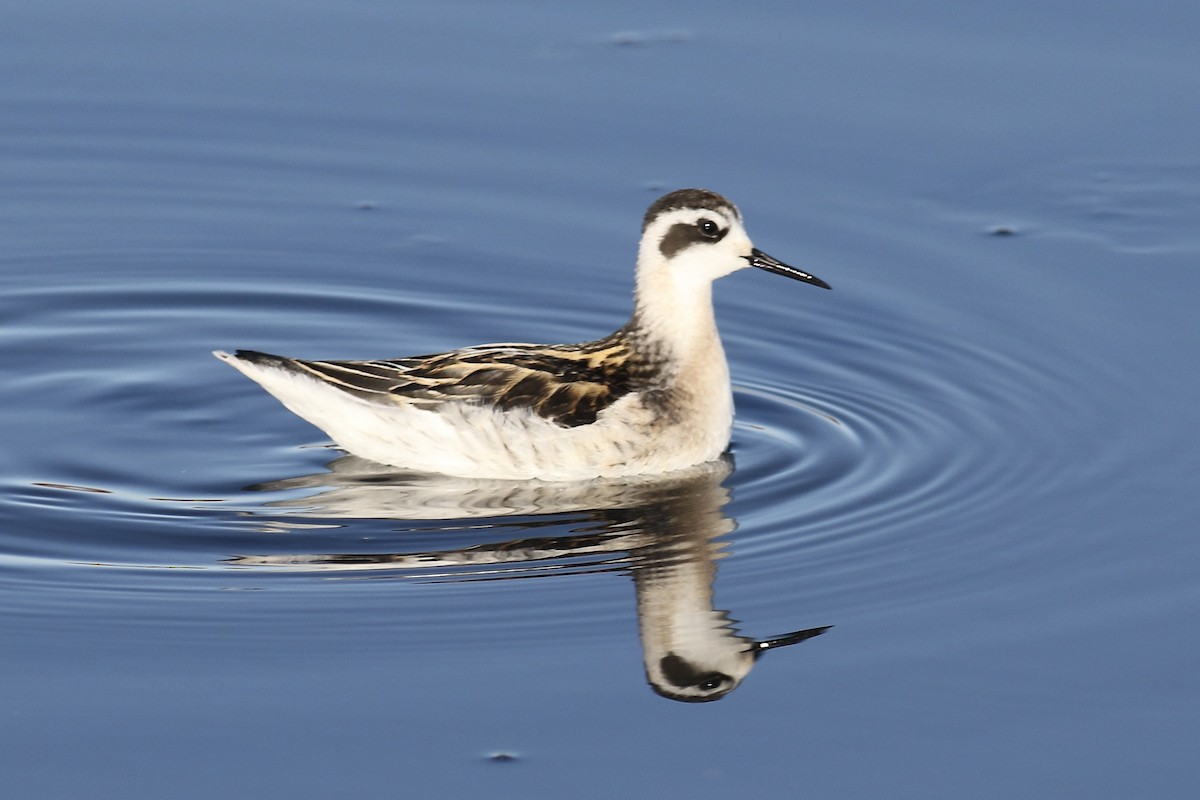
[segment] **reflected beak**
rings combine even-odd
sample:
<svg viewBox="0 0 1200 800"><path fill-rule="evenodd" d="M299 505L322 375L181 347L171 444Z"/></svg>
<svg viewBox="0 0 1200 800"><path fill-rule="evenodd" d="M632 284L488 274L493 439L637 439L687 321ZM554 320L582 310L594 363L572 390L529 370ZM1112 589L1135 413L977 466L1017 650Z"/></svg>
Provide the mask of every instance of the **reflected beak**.
<svg viewBox="0 0 1200 800"><path fill-rule="evenodd" d="M832 289L827 283L813 275L779 261L762 251L754 248L749 256L744 256L752 267L756 267L775 274L781 275L826 289Z"/></svg>
<svg viewBox="0 0 1200 800"><path fill-rule="evenodd" d="M767 650L797 644L824 633L834 626L823 626L789 633L770 639L754 643L748 650L757 657Z"/></svg>

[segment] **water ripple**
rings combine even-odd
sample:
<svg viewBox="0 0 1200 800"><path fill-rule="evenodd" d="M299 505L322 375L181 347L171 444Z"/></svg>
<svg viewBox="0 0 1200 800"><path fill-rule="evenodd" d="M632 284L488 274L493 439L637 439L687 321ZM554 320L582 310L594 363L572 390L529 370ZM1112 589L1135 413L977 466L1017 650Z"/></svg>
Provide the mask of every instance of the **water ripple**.
<svg viewBox="0 0 1200 800"><path fill-rule="evenodd" d="M0 358L16 377L2 388L7 407L24 409L30 428L15 434L24 461L3 475L5 514L23 522L0 535L3 563L29 580L61 581L64 570L87 569L97 590L188 591L197 586L299 591L330 573L272 574L269 560L339 555L340 577L455 580L541 577L559 602L572 596L570 578L635 568L624 536L632 507L643 517L657 502L636 484L531 493L526 487L431 486L401 472L342 467L319 435L207 358L208 348L243 344L317 355L383 356L469 342L447 339L445 319L470 320L455 337L478 331L518 331L522 307L539 308L538 329L544 335L579 339L601 331L578 329L619 318L625 299L617 294L587 312L553 300L552 289L502 305L486 281L455 292L436 283L413 290L367 291L353 278L333 285L324 255L291 253L286 265L306 278L288 282L240 278L237 259L204 267L177 253L171 260L183 270L147 281L154 259L131 263L126 278L95 284L33 282L7 294L0 308L10 346ZM723 481L732 492L730 541L739 580L768 596L796 594L796 573L839 575L842 607L876 607L897 602L893 590L878 583L879 564L908 575L918 598L934 574L921 563L943 540L957 547L993 547L985 536L965 546L960 532L1045 479L1054 461L1015 447L1012 426L1052 430L1067 414L1069 392L1044 364L1021 357L1021 341L939 338L888 306L824 307L812 300L813 317L798 324L785 309L734 303L722 319L736 382L735 471ZM601 535L614 541L581 560L577 544L567 561L530 556L533 566L441 565L370 561L372 555L452 551L526 540L535 533L542 540ZM366 353L371 329L411 345ZM39 447L37 428L52 425L70 446ZM572 614L619 617L613 609L575 609ZM88 264L69 263L59 269L86 274ZM238 558L258 552L261 566ZM802 329L806 347L794 347Z"/></svg>

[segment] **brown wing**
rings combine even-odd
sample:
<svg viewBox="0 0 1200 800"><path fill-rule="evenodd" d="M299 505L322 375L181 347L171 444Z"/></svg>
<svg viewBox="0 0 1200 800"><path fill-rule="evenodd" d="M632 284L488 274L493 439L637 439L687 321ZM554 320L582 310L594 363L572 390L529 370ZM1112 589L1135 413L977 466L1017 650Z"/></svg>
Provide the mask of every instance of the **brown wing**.
<svg viewBox="0 0 1200 800"><path fill-rule="evenodd" d="M577 345L546 347L517 344L487 345L445 353L390 360L360 361L315 361L292 359L251 351L238 351L239 358L308 375L352 394L377 400L387 397L425 407L452 401L470 402L511 411L522 407L568 428L593 423L602 410L635 389L639 372L631 362L631 348L619 336Z"/></svg>

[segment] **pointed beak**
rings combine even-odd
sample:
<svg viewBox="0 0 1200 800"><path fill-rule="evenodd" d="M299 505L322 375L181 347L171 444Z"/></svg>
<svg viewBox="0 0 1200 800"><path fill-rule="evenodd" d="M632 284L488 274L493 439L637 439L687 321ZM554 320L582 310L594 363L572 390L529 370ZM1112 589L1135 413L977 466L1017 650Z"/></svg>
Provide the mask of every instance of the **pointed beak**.
<svg viewBox="0 0 1200 800"><path fill-rule="evenodd" d="M797 644L822 634L834 626L823 626L789 633L770 639L756 642L747 649L757 657L767 650Z"/></svg>
<svg viewBox="0 0 1200 800"><path fill-rule="evenodd" d="M827 283L813 275L779 261L762 251L754 248L749 256L744 256L752 267L756 267L775 274L781 275L826 289L832 289Z"/></svg>

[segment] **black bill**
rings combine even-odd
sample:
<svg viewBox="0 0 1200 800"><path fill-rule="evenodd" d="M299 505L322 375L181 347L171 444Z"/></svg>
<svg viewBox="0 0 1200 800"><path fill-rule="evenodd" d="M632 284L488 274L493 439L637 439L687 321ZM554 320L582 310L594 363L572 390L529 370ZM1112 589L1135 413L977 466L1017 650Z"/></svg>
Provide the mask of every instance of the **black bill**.
<svg viewBox="0 0 1200 800"><path fill-rule="evenodd" d="M754 643L748 650L757 657L767 650L797 644L822 634L833 626L822 626L794 632L770 639Z"/></svg>
<svg viewBox="0 0 1200 800"><path fill-rule="evenodd" d="M827 283L813 275L779 261L762 251L754 247L750 256L746 257L750 265L775 274L781 275L807 283L825 289L832 289Z"/></svg>

